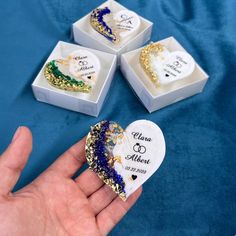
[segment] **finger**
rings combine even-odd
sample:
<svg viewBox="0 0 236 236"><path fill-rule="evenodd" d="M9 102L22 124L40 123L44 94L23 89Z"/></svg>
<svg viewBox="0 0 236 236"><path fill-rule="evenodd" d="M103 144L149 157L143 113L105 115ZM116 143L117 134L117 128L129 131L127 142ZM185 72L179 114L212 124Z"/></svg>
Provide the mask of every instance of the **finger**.
<svg viewBox="0 0 236 236"><path fill-rule="evenodd" d="M13 138L11 143L6 150L1 156L0 161L0 193L3 194L8 194L13 188L17 182L23 169L26 164L30 154L32 150L32 135L29 129L25 127L19 127L16 132Z"/></svg>
<svg viewBox="0 0 236 236"><path fill-rule="evenodd" d="M99 189L105 184L103 182L92 170L88 169L87 169L79 176L75 179L76 183L80 186L79 187L84 193L87 197L94 193L95 192Z"/></svg>
<svg viewBox="0 0 236 236"><path fill-rule="evenodd" d="M96 192L90 196L88 200L89 200L90 206L91 206L93 210L95 215L96 215L109 205L117 196L117 194L113 191L112 190L108 185L104 185Z"/></svg>
<svg viewBox="0 0 236 236"><path fill-rule="evenodd" d="M122 201L119 197L117 197L112 201L110 205L109 205L102 211L97 215L97 223L101 233L101 235L107 235L111 230L123 217L127 212L134 204L137 200L141 194L142 190L141 186L140 188L129 197L126 202Z"/></svg>
<svg viewBox="0 0 236 236"><path fill-rule="evenodd" d="M84 137L82 140L75 144L71 147L63 154L50 166L46 172L49 171L58 172L56 173L61 174L65 177L72 177L86 161L85 154L85 144L86 140Z"/></svg>

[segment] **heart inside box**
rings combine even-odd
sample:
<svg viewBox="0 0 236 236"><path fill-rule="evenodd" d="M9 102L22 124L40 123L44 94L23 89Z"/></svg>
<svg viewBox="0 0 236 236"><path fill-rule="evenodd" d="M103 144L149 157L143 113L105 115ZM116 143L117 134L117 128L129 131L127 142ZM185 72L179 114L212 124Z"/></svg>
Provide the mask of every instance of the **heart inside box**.
<svg viewBox="0 0 236 236"><path fill-rule="evenodd" d="M115 122L104 121L99 123L93 127L87 137L86 146L86 155L90 168L97 173L99 177L115 191L121 198L125 200L147 180L160 166L165 156L165 143L163 134L159 127L152 122L145 120L140 120L132 123L124 130Z"/></svg>
<svg viewBox="0 0 236 236"><path fill-rule="evenodd" d="M159 104L159 107L163 107L163 103L160 98L166 97L171 98L172 94L177 95L178 91L182 90L186 93L185 97L188 97L189 91L191 94L190 87L197 83L198 84L205 83L208 77L208 76L196 62L194 64L194 70L192 74L183 79L178 80L172 83L163 84L157 88L157 86L152 82L150 78L144 70L140 62L140 54L144 48L140 48L122 55L122 59L121 68L127 79L130 83L141 100L145 100L142 98L142 94L147 94L148 99L145 99L150 101L147 106L149 111L153 111L153 108L151 104ZM186 52L175 39L171 37L158 42L164 46L169 52L179 51ZM199 85L196 88L197 92L201 92L199 91L202 90ZM159 70L155 69L159 73L161 73L161 67L158 66ZM167 101L169 99L164 99Z"/></svg>

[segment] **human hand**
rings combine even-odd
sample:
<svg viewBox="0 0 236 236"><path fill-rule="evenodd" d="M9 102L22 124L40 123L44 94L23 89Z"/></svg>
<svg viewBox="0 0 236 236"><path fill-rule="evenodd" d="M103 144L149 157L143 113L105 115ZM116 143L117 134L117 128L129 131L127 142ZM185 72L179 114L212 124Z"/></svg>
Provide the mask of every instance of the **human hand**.
<svg viewBox="0 0 236 236"><path fill-rule="evenodd" d="M94 236L107 235L110 231L126 213L129 209L136 201L142 192L141 187L124 202L89 169L85 170L80 176L73 180L72 177L86 161L84 148L85 144L85 138L77 143L69 149L55 161L52 165L30 184L16 192L12 194L12 190L18 179L29 157L32 147L32 135L28 128L20 127L14 136L12 142L0 158L0 228L1 236L12 235L16 236L20 235L25 236L44 236L48 235L53 236L69 235Z"/></svg>

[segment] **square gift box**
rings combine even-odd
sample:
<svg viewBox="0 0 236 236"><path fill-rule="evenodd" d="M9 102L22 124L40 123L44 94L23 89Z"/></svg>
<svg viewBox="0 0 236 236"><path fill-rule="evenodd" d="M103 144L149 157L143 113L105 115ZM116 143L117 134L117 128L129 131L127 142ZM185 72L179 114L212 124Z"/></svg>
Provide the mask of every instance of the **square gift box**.
<svg viewBox="0 0 236 236"><path fill-rule="evenodd" d="M116 44L111 42L102 35L93 29L90 23L90 18L91 12L85 16L77 21L73 25L73 33L75 42L86 47L94 48L95 49L109 53L114 54L118 56L118 64L120 64L120 56L121 54L135 49L142 46L149 40L151 36L153 23L144 18L140 16L141 25L136 35L131 39L127 41ZM123 10L129 10L117 2L113 0L109 0L104 3L97 8L109 7L112 12L117 12Z"/></svg>
<svg viewBox="0 0 236 236"><path fill-rule="evenodd" d="M64 108L93 116L98 116L104 102L106 96L111 84L116 68L117 58L115 55L102 52L82 47L77 45L59 41L55 47L34 81L32 85L33 92L35 97L38 101L43 102ZM44 75L44 69L46 64L50 61L56 59L66 58L69 54L79 49L86 50L90 51L97 56L100 61L101 67L96 83L90 93L74 92L62 90L54 87L49 84Z"/></svg>
<svg viewBox="0 0 236 236"><path fill-rule="evenodd" d="M152 82L141 66L139 58L142 48L140 48L133 51L126 53L121 56L121 70L123 74L141 101L149 112L151 113L157 110L174 103L196 94L202 92L203 89L209 77L205 71L195 62L195 68L193 73L185 79L173 82L173 83L167 86L156 87ZM158 42L167 48L169 52L180 51L187 52L178 42L174 37L170 37Z"/></svg>

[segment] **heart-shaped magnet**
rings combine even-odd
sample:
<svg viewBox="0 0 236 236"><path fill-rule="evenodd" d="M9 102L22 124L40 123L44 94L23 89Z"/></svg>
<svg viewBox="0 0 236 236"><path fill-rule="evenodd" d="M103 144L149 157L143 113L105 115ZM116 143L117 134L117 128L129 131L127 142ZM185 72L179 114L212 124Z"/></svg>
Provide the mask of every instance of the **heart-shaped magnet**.
<svg viewBox="0 0 236 236"><path fill-rule="evenodd" d="M153 83L158 87L161 85L165 85L171 83L175 81L184 79L192 74L195 68L195 62L193 58L188 53L181 51L169 52L167 48L161 44L157 42L158 43L152 43L148 45L141 50L140 57L140 63L142 67Z"/></svg>
<svg viewBox="0 0 236 236"><path fill-rule="evenodd" d="M131 37L136 35L140 27L141 23L139 16L134 12L127 10L122 10L118 12L114 13L107 7L103 7L105 8L98 8L94 10L93 11L90 16L90 23L93 28L94 29L109 40L110 41L114 43L118 43L125 40L129 39Z"/></svg>
<svg viewBox="0 0 236 236"><path fill-rule="evenodd" d="M159 127L153 122L146 120L139 120L131 123L124 131L119 124L111 121L103 121L92 127L87 137L86 144L86 157L90 168L124 200L125 200L147 180L148 180L153 173L160 167L165 155L165 142L163 134Z"/></svg>
<svg viewBox="0 0 236 236"><path fill-rule="evenodd" d="M44 72L45 77L49 83L51 85L57 88L68 91L89 93L95 84L97 79L99 75L100 69L101 68L99 58L91 52L87 50L81 50L76 51L72 53L66 58L53 60L47 63L45 67Z"/></svg>

